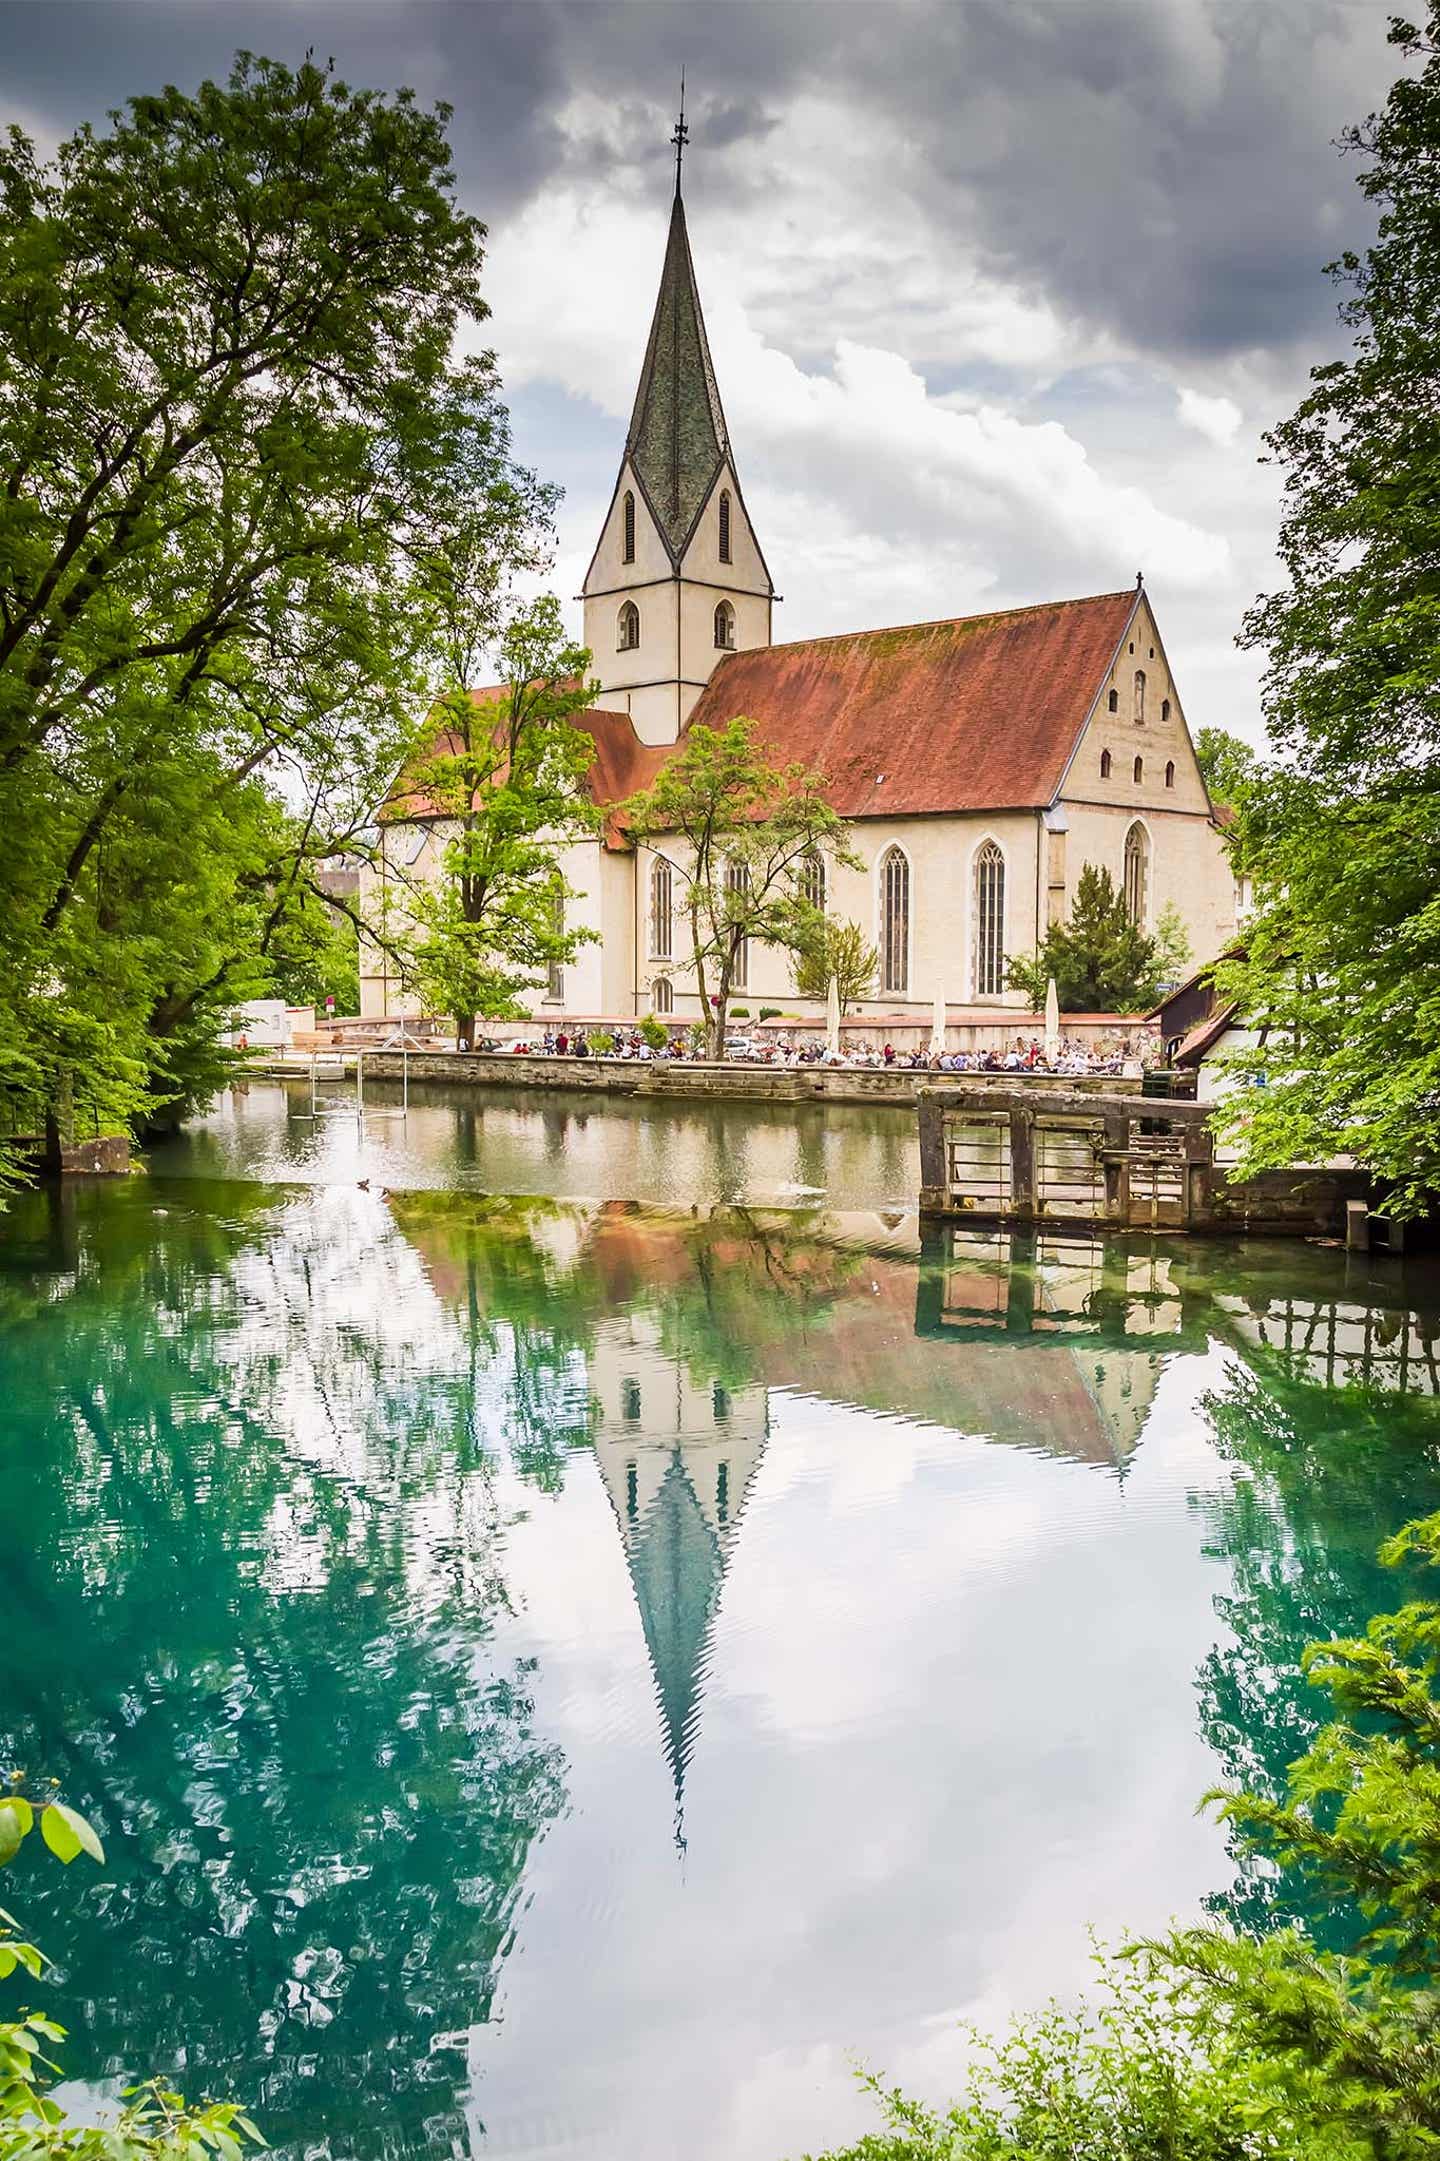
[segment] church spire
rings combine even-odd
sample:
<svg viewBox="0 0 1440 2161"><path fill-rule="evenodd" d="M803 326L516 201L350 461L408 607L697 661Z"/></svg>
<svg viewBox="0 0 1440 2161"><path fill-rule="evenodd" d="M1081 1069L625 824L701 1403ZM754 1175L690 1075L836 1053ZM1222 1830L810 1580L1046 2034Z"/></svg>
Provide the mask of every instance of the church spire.
<svg viewBox="0 0 1440 2161"><path fill-rule="evenodd" d="M676 149L676 189L659 292L627 439L627 451L673 560L678 564L696 519L712 489L729 449L728 435L703 319L680 189L683 152L689 135L682 110L672 139Z"/></svg>

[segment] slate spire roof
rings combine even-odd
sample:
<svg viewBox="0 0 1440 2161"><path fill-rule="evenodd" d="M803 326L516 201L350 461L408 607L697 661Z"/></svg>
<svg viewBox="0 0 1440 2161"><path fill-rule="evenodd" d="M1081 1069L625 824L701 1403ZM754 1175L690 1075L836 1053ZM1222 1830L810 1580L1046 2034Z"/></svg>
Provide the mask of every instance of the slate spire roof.
<svg viewBox="0 0 1440 2161"><path fill-rule="evenodd" d="M677 187L657 302L627 438L626 450L672 557L677 563L729 449L728 433L708 343L688 239L683 202Z"/></svg>

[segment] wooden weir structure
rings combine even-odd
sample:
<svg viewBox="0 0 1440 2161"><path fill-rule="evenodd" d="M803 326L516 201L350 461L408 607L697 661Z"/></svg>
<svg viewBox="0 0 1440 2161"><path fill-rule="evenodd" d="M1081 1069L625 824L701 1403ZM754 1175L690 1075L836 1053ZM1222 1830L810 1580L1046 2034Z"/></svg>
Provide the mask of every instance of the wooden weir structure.
<svg viewBox="0 0 1440 2161"><path fill-rule="evenodd" d="M1210 1105L1120 1093L1087 1093L1029 1082L1015 1087L922 1088L919 1098L922 1215L1091 1229L1282 1234L1344 1233L1347 1201L1368 1199L1370 1180L1361 1170L1304 1167L1238 1180L1216 1162Z"/></svg>

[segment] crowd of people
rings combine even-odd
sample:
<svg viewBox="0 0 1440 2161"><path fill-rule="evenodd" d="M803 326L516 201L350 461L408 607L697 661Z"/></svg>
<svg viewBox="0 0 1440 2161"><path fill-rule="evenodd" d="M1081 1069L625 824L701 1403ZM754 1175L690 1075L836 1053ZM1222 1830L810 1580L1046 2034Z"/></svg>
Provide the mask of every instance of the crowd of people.
<svg viewBox="0 0 1440 2161"><path fill-rule="evenodd" d="M1051 1052L1039 1038L1017 1035L1007 1046L942 1052L929 1045L899 1049L889 1041L850 1037L837 1052L821 1036L791 1037L781 1035L771 1038L731 1037L726 1041L726 1061L774 1067L837 1066L853 1069L892 1069L933 1072L1046 1074L1061 1077L1138 1075L1155 1053L1155 1046L1126 1037L1090 1044L1062 1037ZM671 1030L665 1045L649 1041L638 1029L611 1031L547 1029L542 1037L505 1044L483 1044L481 1048L518 1055L635 1060L704 1061L707 1055L702 1036L692 1030Z"/></svg>

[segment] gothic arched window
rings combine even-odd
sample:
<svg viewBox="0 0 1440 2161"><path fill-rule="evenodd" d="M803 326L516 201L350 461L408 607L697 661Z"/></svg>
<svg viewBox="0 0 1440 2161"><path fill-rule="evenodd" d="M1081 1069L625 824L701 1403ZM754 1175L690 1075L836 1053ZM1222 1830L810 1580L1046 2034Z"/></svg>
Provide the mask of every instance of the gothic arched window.
<svg viewBox="0 0 1440 2161"><path fill-rule="evenodd" d="M1100 775L1101 779L1107 779L1111 776L1112 766L1112 756L1110 751L1107 749L1102 752L1100 762Z"/></svg>
<svg viewBox="0 0 1440 2161"><path fill-rule="evenodd" d="M1171 701L1167 698L1162 700L1161 707L1161 717L1162 723L1168 723L1171 716Z"/></svg>
<svg viewBox="0 0 1440 2161"><path fill-rule="evenodd" d="M655 978L651 987L651 1000L652 1010L657 1014L667 1014L673 1011L673 989L669 979L663 976Z"/></svg>
<svg viewBox="0 0 1440 2161"><path fill-rule="evenodd" d="M722 599L717 605L714 612L714 643L718 649L733 650L735 646L735 612L729 600Z"/></svg>
<svg viewBox="0 0 1440 2161"><path fill-rule="evenodd" d="M563 963L557 958L552 958L548 964L547 979L547 998L551 1001L562 1001L564 993ZM564 933L565 925L564 891L558 883L553 888L550 901L551 927L556 934Z"/></svg>
<svg viewBox="0 0 1440 2161"><path fill-rule="evenodd" d="M719 560L724 563L731 562L731 498L728 490L722 490L719 500L718 523L718 546Z"/></svg>
<svg viewBox="0 0 1440 2161"><path fill-rule="evenodd" d="M1136 755L1133 764L1133 780L1138 784L1143 781L1144 762L1142 756Z"/></svg>
<svg viewBox="0 0 1440 2161"><path fill-rule="evenodd" d="M1145 718L1145 702L1146 680L1144 671L1137 669L1134 674L1133 705L1133 717L1136 725L1143 725Z"/></svg>
<svg viewBox="0 0 1440 2161"><path fill-rule="evenodd" d="M1176 767L1174 761L1167 761L1165 769L1165 786L1169 789L1173 789L1175 782Z"/></svg>
<svg viewBox="0 0 1440 2161"><path fill-rule="evenodd" d="M726 865L725 880L726 890L730 905L730 919L732 923L743 916L745 901L750 889L749 866L732 861ZM744 990L748 983L749 951L749 938L742 938L737 946L731 976L731 988Z"/></svg>
<svg viewBox="0 0 1440 2161"><path fill-rule="evenodd" d="M1113 688L1108 692L1107 708L1109 712L1113 714L1118 712L1118 690Z"/></svg>
<svg viewBox="0 0 1440 2161"><path fill-rule="evenodd" d="M882 858L880 876L882 990L886 993L903 996L908 994L908 969L910 922L910 868L907 857L899 847L893 845Z"/></svg>
<svg viewBox="0 0 1440 2161"><path fill-rule="evenodd" d="M1004 947L1005 865L1002 851L995 841L987 841L977 852L974 871L974 990L977 997L999 997L1004 987L1005 956Z"/></svg>
<svg viewBox="0 0 1440 2161"><path fill-rule="evenodd" d="M826 906L826 872L823 860L818 854L811 852L804 857L800 866L799 883L801 897L809 906L822 913Z"/></svg>
<svg viewBox="0 0 1440 2161"><path fill-rule="evenodd" d="M667 960L673 957L673 875L671 863L660 857L653 864L650 877L650 954L653 959Z"/></svg>
<svg viewBox="0 0 1440 2161"><path fill-rule="evenodd" d="M620 608L617 621L617 650L623 651L638 649L640 642L640 615L636 603L627 600Z"/></svg>
<svg viewBox="0 0 1440 2161"><path fill-rule="evenodd" d="M635 500L633 492L626 490L623 501L623 560L627 563L632 563L635 559Z"/></svg>
<svg viewBox="0 0 1440 2161"><path fill-rule="evenodd" d="M1131 920L1142 929L1145 925L1148 907L1149 865L1150 848L1148 835L1143 825L1137 821L1130 828L1126 837L1124 852L1124 893L1126 908Z"/></svg>

